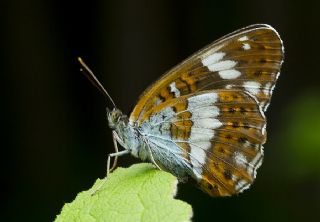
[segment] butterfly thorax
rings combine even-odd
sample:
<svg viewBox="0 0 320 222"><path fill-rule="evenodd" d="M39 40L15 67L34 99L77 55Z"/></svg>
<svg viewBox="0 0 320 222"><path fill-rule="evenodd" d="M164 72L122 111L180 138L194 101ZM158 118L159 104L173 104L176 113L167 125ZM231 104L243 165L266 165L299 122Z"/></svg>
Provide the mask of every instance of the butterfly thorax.
<svg viewBox="0 0 320 222"><path fill-rule="evenodd" d="M107 116L109 127L115 132L117 136L116 137L117 142L124 148L130 151L132 155L143 160L145 160L148 158L148 154L144 143L143 144L143 139L137 128L129 124L128 125L129 121L128 116L123 114L121 110L114 108L112 111L108 109L107 110Z"/></svg>

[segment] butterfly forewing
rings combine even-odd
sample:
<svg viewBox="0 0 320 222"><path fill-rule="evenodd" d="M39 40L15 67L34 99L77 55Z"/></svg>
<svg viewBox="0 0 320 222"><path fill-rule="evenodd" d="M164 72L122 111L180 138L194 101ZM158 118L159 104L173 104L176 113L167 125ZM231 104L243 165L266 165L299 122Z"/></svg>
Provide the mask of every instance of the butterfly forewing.
<svg viewBox="0 0 320 222"><path fill-rule="evenodd" d="M283 47L280 37L274 29L267 25L253 25L230 34L214 42L198 52L168 72L145 91L142 95L130 116L129 124L138 128L141 133L148 138L146 142L151 150L156 163L182 180L190 177L195 180L201 189L213 196L226 196L238 193L249 187L255 178L257 168L261 165L263 156L263 145L266 140L266 123L264 113L270 102L272 92L279 74L283 58Z"/></svg>
<svg viewBox="0 0 320 222"><path fill-rule="evenodd" d="M264 112L268 107L274 86L279 74L283 58L283 48L281 39L275 30L271 27L267 25L254 25L239 30L220 39L214 42L198 52L168 72L159 80L149 87L141 96L130 117L130 122L139 124L147 119L142 116L154 106L176 97L191 94L191 93L205 90L231 88L244 90L254 95Z"/></svg>

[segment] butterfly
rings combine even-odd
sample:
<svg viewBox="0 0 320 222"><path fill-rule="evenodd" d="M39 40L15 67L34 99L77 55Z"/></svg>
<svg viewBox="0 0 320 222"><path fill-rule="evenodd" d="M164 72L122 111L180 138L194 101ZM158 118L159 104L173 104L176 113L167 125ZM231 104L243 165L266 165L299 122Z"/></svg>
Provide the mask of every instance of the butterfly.
<svg viewBox="0 0 320 222"><path fill-rule="evenodd" d="M280 69L284 58L284 49L282 41L276 30L267 24L256 24L238 30L213 42L167 72L158 80L147 88L140 97L129 117L123 114L117 107L107 92L85 63L79 58L83 71L89 79L113 104L113 109L107 109L108 126L112 129L115 152L109 155L107 163L107 174L116 166L117 158L122 155L130 154L142 160L151 162L158 168L176 176L180 182L194 181L200 189L212 196L229 196L240 193L249 187L256 177L256 173L263 160L263 145L266 141L266 120L265 113L270 103L271 96L280 73ZM111 157L115 157L114 164L110 167ZM120 144L124 149L120 152L117 145Z"/></svg>

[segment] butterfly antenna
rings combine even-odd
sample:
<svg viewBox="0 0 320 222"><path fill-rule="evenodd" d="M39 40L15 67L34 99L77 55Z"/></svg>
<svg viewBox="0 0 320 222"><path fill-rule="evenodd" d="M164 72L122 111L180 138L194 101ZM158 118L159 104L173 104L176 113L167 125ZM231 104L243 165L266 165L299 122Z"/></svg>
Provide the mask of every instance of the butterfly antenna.
<svg viewBox="0 0 320 222"><path fill-rule="evenodd" d="M114 107L115 109L116 107L116 106L113 100L106 90L96 77L91 70L82 59L83 58L78 57L78 60L82 67L80 70L89 80L103 95L111 101Z"/></svg>

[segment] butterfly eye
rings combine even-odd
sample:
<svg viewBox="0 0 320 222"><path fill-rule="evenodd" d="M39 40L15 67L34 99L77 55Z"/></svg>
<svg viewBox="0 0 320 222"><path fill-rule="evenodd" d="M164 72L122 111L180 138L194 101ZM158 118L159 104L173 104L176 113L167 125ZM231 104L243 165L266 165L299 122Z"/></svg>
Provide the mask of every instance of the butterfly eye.
<svg viewBox="0 0 320 222"><path fill-rule="evenodd" d="M111 117L113 122L117 122L118 120L118 118L117 113L113 112L112 113Z"/></svg>
<svg viewBox="0 0 320 222"><path fill-rule="evenodd" d="M121 111L117 109L113 109L113 110L108 112L107 116L109 124L109 125L111 128L115 128L116 124L117 126L118 124L121 120L122 116L123 116Z"/></svg>
<svg viewBox="0 0 320 222"><path fill-rule="evenodd" d="M110 128L114 129L115 128L115 124L116 124L114 112L107 109L107 117L108 123Z"/></svg>

